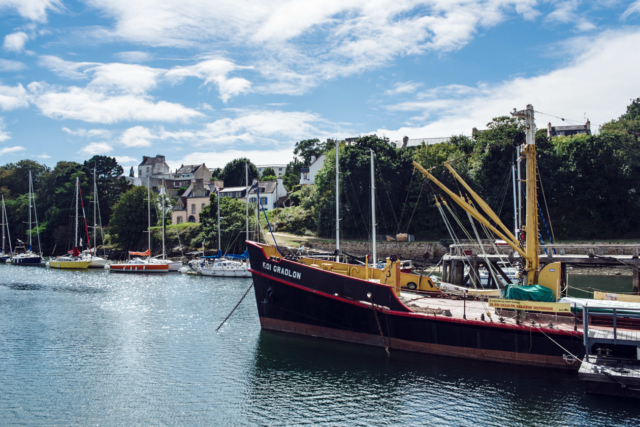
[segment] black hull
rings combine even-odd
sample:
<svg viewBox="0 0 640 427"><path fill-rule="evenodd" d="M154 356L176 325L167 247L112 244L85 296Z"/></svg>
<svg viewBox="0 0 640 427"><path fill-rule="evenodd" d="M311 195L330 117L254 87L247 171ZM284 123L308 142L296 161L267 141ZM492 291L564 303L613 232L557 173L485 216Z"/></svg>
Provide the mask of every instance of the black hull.
<svg viewBox="0 0 640 427"><path fill-rule="evenodd" d="M42 257L30 257L28 258L12 258L10 262L14 265L37 266L42 264Z"/></svg>
<svg viewBox="0 0 640 427"><path fill-rule="evenodd" d="M536 328L460 319L414 313L398 300L390 287L310 267L287 260L269 260L260 246L249 243L249 250L257 305L262 329L319 337L394 349L516 364L578 369L579 363L569 364L562 357L569 352L580 357L585 353L581 334L551 329L542 329L558 343L556 344ZM378 307L375 312L370 303L371 299ZM377 316L384 339L379 333Z"/></svg>

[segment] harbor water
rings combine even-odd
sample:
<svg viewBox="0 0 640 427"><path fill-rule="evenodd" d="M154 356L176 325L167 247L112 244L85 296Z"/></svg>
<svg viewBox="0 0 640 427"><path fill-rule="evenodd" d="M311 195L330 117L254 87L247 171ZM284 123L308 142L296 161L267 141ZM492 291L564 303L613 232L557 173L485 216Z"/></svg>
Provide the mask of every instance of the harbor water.
<svg viewBox="0 0 640 427"><path fill-rule="evenodd" d="M581 425L636 426L640 423L640 408L636 401L585 395L576 373L396 352L388 360L383 349L315 339L261 332L253 292L249 295L218 333L214 332L249 287L252 280L179 275L120 275L103 271L61 271L42 268L0 265L0 425L41 426L96 425L435 425L556 426ZM571 286L616 291L630 291L631 277L571 276Z"/></svg>

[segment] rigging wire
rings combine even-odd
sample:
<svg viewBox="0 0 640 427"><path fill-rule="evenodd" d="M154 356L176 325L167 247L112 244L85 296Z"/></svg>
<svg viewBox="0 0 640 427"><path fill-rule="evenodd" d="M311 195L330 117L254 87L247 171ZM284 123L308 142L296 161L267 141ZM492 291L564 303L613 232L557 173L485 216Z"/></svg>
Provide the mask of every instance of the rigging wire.
<svg viewBox="0 0 640 427"><path fill-rule="evenodd" d="M360 206L357 194L355 190L355 188L351 179L350 174L347 174L353 193L354 193L354 197L356 201L360 215L362 219L367 235L370 235L369 229L367 225L369 222L366 221L362 212L362 210Z"/></svg>
<svg viewBox="0 0 640 427"><path fill-rule="evenodd" d="M562 117L546 113L539 111L534 111L535 113L545 115L551 117L557 118L565 122L569 123L569 122L582 125L583 123L583 121L575 120L566 118L562 118Z"/></svg>
<svg viewBox="0 0 640 427"><path fill-rule="evenodd" d="M398 227L399 227L398 219L397 218L393 204L391 200L389 192L387 187L387 183L382 174L382 171L378 161L377 162L377 157L374 157L375 163L376 165L382 181L383 186L387 195L388 200L390 205L391 211Z"/></svg>
<svg viewBox="0 0 640 427"><path fill-rule="evenodd" d="M415 167L412 172L411 179L408 187L407 188L407 195L404 203L399 222L398 223L397 234L401 233L400 232L400 224L401 224L404 213L409 197L411 189L411 185L413 181L415 173Z"/></svg>

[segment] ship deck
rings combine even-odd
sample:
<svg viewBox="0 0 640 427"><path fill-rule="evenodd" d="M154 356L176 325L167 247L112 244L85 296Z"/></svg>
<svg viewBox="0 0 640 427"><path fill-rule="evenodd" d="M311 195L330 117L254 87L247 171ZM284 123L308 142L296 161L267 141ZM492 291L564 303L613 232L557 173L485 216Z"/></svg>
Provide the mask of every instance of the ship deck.
<svg viewBox="0 0 640 427"><path fill-rule="evenodd" d="M476 321L481 321L484 313L484 321L507 324L516 326L516 312L512 310L502 310L489 307L488 303L477 300L448 299L416 294L402 291L399 300L414 312L457 319L467 320ZM573 315L563 315L548 313L538 313L522 312L520 326L532 326L531 321L535 321L535 326L545 329L551 324L553 329L569 332L577 332L582 335L583 327L580 317L576 320ZM613 334L613 328L605 325L589 325L589 333L608 336ZM618 326L618 335L622 340L622 334L640 334L637 330ZM490 318L486 313L491 313Z"/></svg>

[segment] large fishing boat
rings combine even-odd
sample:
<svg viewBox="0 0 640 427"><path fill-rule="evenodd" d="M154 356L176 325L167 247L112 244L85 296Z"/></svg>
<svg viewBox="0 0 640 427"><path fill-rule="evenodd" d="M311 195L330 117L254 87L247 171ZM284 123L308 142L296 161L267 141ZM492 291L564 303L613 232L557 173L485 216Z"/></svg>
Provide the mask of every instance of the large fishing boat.
<svg viewBox="0 0 640 427"><path fill-rule="evenodd" d="M265 330L291 333L383 347L388 353L395 349L517 364L579 369L578 359L591 350L578 327L581 309L576 303L562 302L567 290L565 268L559 261L542 266L539 261L534 110L529 104L526 109L512 114L525 120L526 143L522 149L526 164L526 224L517 238L451 168L452 174L466 189L469 199L458 196L414 161L414 167L435 184L473 218L510 246L521 267L521 285L510 284L491 295L483 295L480 288L467 289L457 295L439 289L429 277L401 272L399 262L393 257L387 258L383 269L379 270L368 265L353 265L335 261L321 261L309 258L286 259L276 247L252 242L248 244L255 294L261 326ZM635 357L636 347L618 344L608 347L614 356ZM374 181L372 177L372 227L375 231ZM422 294L405 292L405 288L419 290ZM372 241L375 266L375 234ZM612 328L602 326L603 334Z"/></svg>

